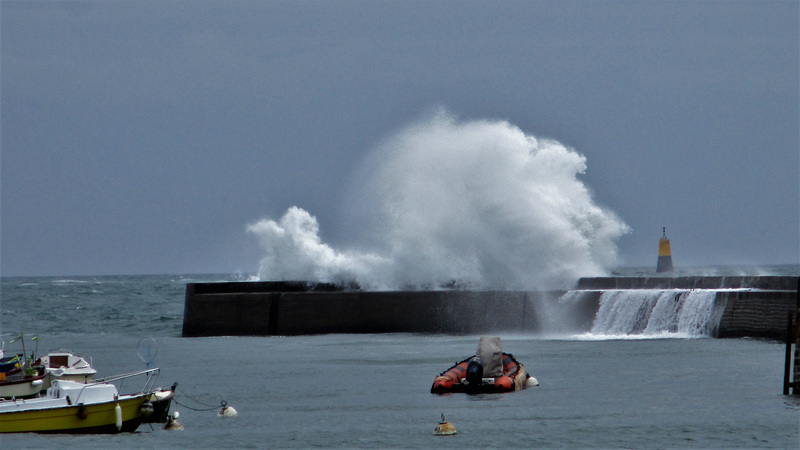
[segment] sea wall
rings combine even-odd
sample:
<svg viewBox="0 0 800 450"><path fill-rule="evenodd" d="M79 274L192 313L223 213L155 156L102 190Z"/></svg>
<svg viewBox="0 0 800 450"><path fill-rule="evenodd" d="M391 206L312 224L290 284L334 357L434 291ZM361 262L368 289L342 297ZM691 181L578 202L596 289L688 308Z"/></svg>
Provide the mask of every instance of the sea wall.
<svg viewBox="0 0 800 450"><path fill-rule="evenodd" d="M473 334L493 332L533 332L554 331L553 326L574 332L589 331L598 308L602 291L613 289L720 289L715 300L724 308L717 337L763 337L781 339L785 334L787 312L796 308L798 279L794 277L657 277L646 278L611 277L581 279L574 289L580 295L570 295L570 302L558 302L566 291L463 291L457 290L368 292L331 285L294 282L187 283L182 336L188 337L222 335L293 335L339 333L383 333L387 332Z"/></svg>
<svg viewBox="0 0 800 450"><path fill-rule="evenodd" d="M760 337L781 340L785 339L787 327L787 314L796 310L798 303L798 291L746 291L718 292L717 301L725 301L725 308L719 326L717 337L725 338L748 337Z"/></svg>
<svg viewBox="0 0 800 450"><path fill-rule="evenodd" d="M260 292L254 291L252 286L240 286L248 292L232 292L238 283L225 283L217 293L213 284L187 284L182 336L234 335L292 335L338 333L374 333L397 332L420 333L477 333L493 331L520 332L540 329L544 320L540 306L548 300L556 299L564 292L454 291L399 291L371 292L328 289L317 289L305 291L283 290L281 286L269 287L277 290ZM573 307L576 317L581 317L589 325L598 305L589 300Z"/></svg>
<svg viewBox="0 0 800 450"><path fill-rule="evenodd" d="M721 290L734 289L743 289L773 291L797 291L798 277L776 276L686 276L676 277L654 276L652 277L588 277L579 279L575 289L582 290L638 289L717 289Z"/></svg>

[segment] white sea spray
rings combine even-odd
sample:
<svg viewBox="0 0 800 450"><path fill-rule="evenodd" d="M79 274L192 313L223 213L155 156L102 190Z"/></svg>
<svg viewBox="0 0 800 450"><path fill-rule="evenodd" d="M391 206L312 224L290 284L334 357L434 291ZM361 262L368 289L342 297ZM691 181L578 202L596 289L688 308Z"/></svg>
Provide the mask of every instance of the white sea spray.
<svg viewBox="0 0 800 450"><path fill-rule="evenodd" d="M595 203L589 190L579 177L586 171L586 157L556 141L532 137L507 121L459 121L442 109L392 135L377 146L351 180L346 210L343 214L351 224L353 247L339 250L321 241L317 219L299 207L292 207L278 220L266 218L248 226L265 252L258 269L261 280L304 279L319 281L355 281L367 289L433 288L452 283L492 289L535 289L568 287L580 276L600 276L617 263L617 241L630 228L611 211Z"/></svg>

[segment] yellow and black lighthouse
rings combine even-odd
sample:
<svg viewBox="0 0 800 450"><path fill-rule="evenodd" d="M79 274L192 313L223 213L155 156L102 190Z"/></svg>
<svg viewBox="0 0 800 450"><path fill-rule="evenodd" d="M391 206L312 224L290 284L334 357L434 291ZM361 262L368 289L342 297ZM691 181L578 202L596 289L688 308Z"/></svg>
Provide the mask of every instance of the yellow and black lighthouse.
<svg viewBox="0 0 800 450"><path fill-rule="evenodd" d="M663 234L659 241L659 248L657 265L656 272L658 273L665 272L669 272L673 271L673 266L671 254L670 243L669 239L666 236L665 226L663 229Z"/></svg>

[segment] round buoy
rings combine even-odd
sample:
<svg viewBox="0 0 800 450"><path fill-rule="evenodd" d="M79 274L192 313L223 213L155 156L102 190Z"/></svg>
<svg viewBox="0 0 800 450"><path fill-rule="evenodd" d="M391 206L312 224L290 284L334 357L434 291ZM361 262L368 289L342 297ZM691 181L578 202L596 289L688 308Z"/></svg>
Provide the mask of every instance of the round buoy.
<svg viewBox="0 0 800 450"><path fill-rule="evenodd" d="M218 416L223 417L234 417L238 416L238 412L232 407L227 405L226 401L223 400L221 403L221 407L218 413Z"/></svg>
<svg viewBox="0 0 800 450"><path fill-rule="evenodd" d="M179 431L185 429L181 422L178 421L179 416L179 412L175 411L167 417L167 422L164 426L164 430Z"/></svg>
<svg viewBox="0 0 800 450"><path fill-rule="evenodd" d="M539 386L539 382L538 381L535 377L529 376L527 380L526 381L526 386Z"/></svg>
<svg viewBox="0 0 800 450"><path fill-rule="evenodd" d="M441 422L437 426L433 432L434 435L442 436L445 435L453 435L457 433L457 432L454 426L445 420L444 413L441 416Z"/></svg>

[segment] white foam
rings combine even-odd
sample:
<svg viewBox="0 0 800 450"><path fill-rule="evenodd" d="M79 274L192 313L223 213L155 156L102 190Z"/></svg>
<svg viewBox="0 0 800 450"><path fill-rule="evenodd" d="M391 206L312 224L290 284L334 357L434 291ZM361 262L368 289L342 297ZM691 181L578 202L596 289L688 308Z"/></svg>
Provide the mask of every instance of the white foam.
<svg viewBox="0 0 800 450"><path fill-rule="evenodd" d="M333 281L351 278L366 288L432 288L452 282L497 289L532 289L568 287L581 276L598 276L617 263L616 242L629 228L612 212L597 205L579 176L586 170L586 158L556 141L536 138L505 121L480 120L460 122L442 110L407 127L379 144L353 178L344 216L351 219L353 249L339 250L320 241L318 223L312 215L296 206L289 209L280 220L265 219L247 227L256 236L265 253L258 270L261 280L299 279Z"/></svg>
<svg viewBox="0 0 800 450"><path fill-rule="evenodd" d="M600 298L600 306L592 326L591 335L617 338L621 336L658 337L700 337L713 335L718 321L714 313L717 290L691 290L672 289L668 290L611 290L603 292Z"/></svg>

